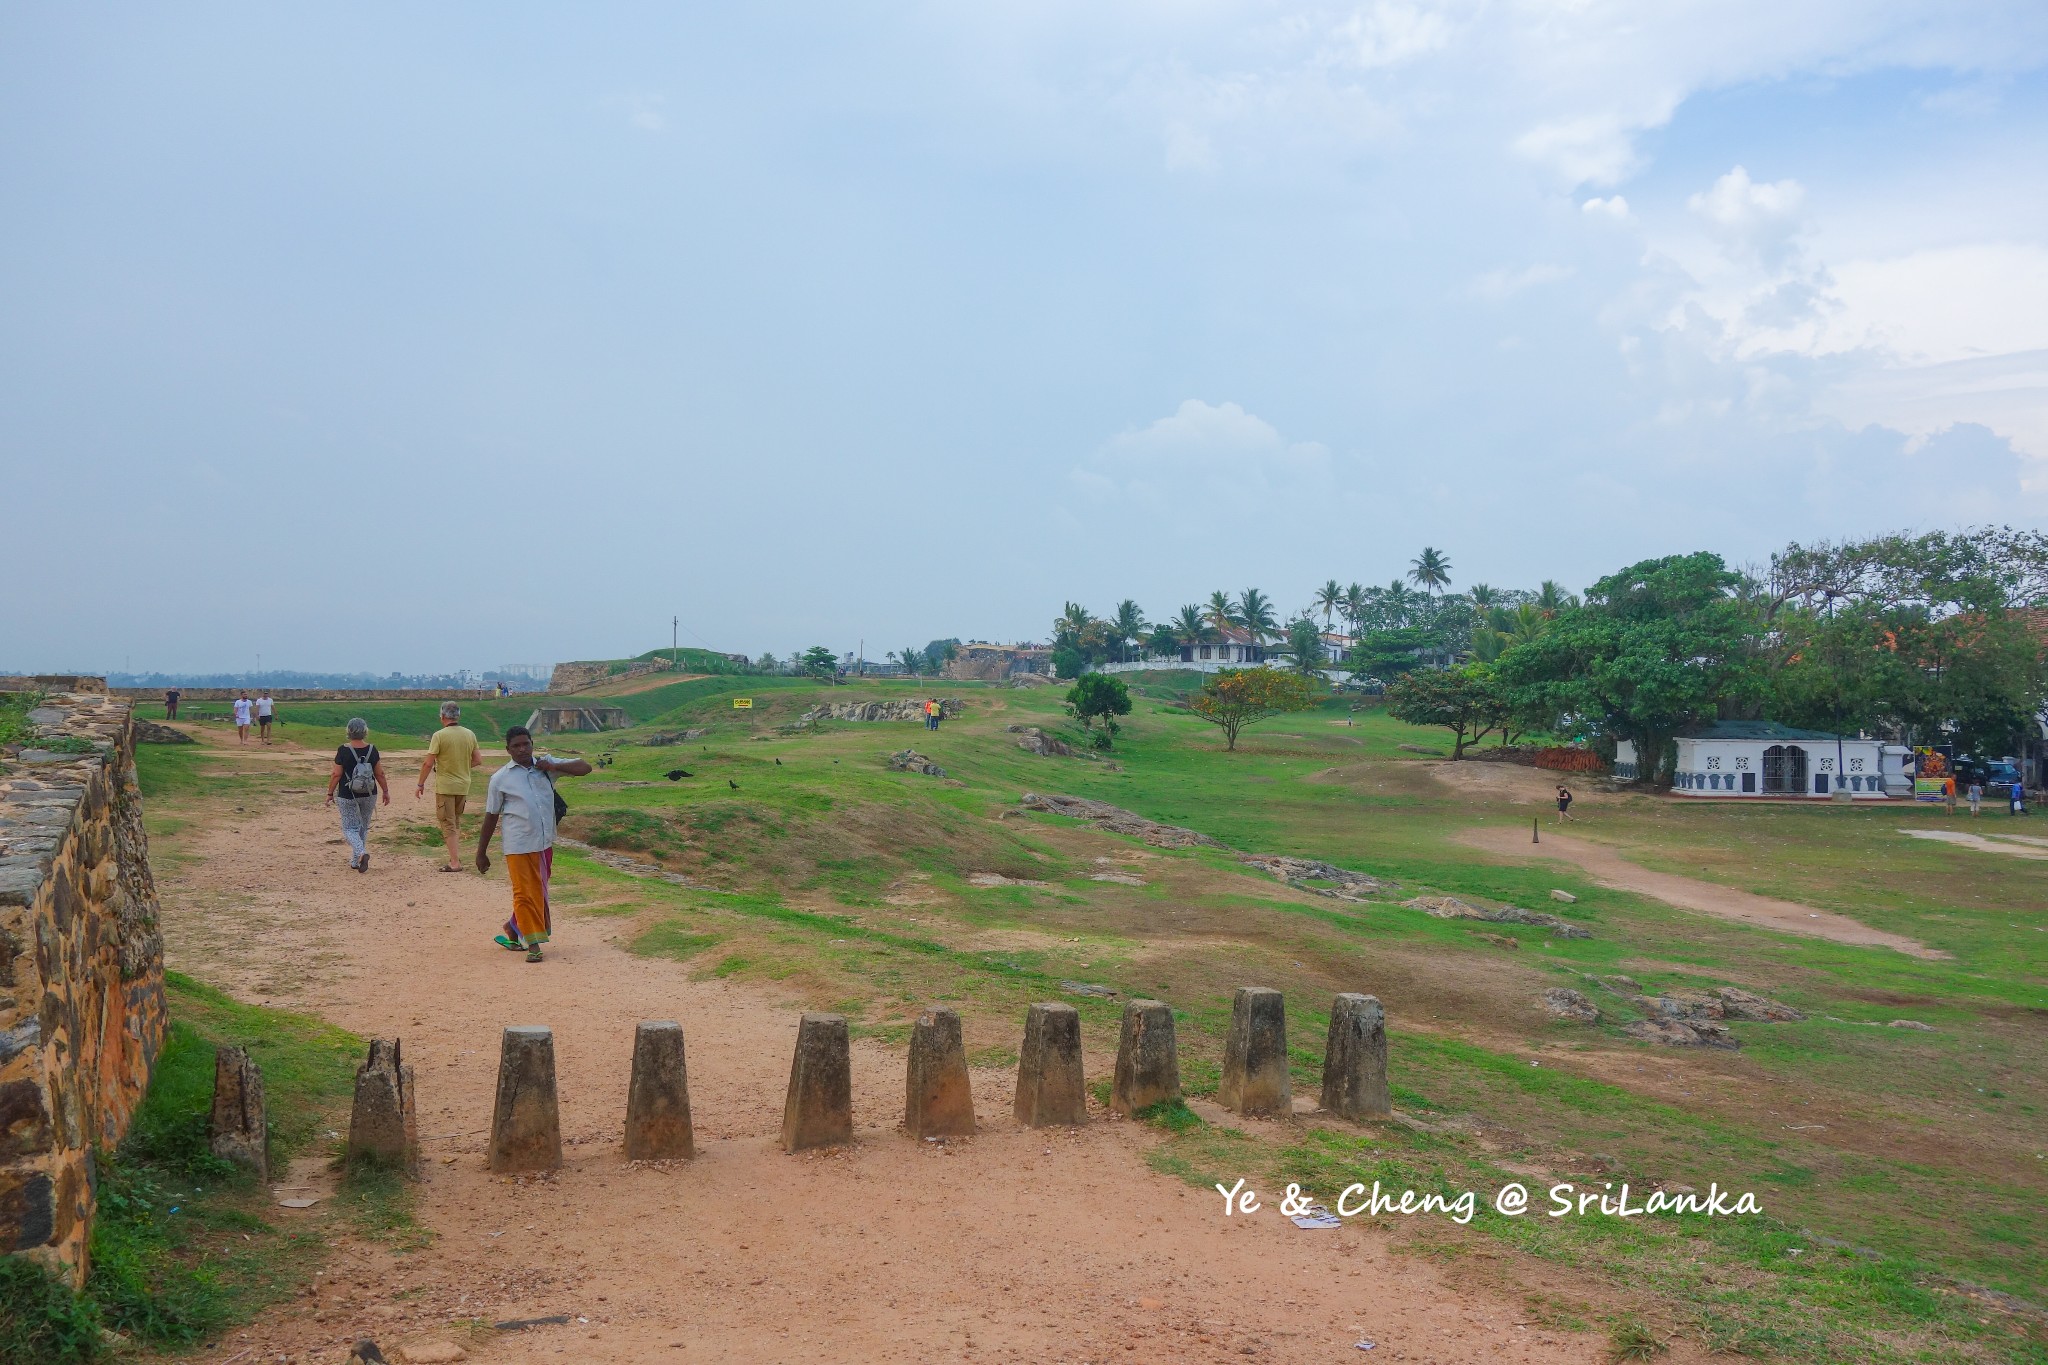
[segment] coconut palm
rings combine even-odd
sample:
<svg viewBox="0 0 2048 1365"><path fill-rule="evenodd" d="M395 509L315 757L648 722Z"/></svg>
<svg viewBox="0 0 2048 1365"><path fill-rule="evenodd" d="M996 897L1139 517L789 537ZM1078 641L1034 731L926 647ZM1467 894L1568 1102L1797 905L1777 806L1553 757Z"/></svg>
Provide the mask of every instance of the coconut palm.
<svg viewBox="0 0 2048 1365"><path fill-rule="evenodd" d="M1237 622L1252 635L1254 644L1261 643L1280 632L1271 601L1257 588L1246 588L1237 601Z"/></svg>
<svg viewBox="0 0 2048 1365"><path fill-rule="evenodd" d="M1384 589L1379 590L1378 605L1384 628L1400 628L1408 624L1416 609L1416 595L1397 577Z"/></svg>
<svg viewBox="0 0 2048 1365"><path fill-rule="evenodd" d="M1077 640L1094 619L1089 611L1083 606L1070 601L1065 603L1062 613L1054 620L1053 627L1055 639Z"/></svg>
<svg viewBox="0 0 2048 1365"><path fill-rule="evenodd" d="M1182 644L1199 644L1213 639L1213 628L1200 605L1188 604L1183 606L1169 624L1174 635Z"/></svg>
<svg viewBox="0 0 2048 1365"><path fill-rule="evenodd" d="M1354 582L1346 588L1342 609L1347 619L1351 634L1356 635L1360 629L1360 624L1369 604L1366 591L1358 582Z"/></svg>
<svg viewBox="0 0 2048 1365"><path fill-rule="evenodd" d="M1219 634L1238 623L1236 609L1228 593L1220 590L1211 593L1204 611L1204 617L1211 628Z"/></svg>
<svg viewBox="0 0 2048 1365"><path fill-rule="evenodd" d="M1324 629L1329 629L1333 613L1340 609L1345 599L1344 589L1334 579L1329 579L1314 595L1314 607L1321 610L1324 618Z"/></svg>
<svg viewBox="0 0 2048 1365"><path fill-rule="evenodd" d="M1451 564L1443 554L1431 547L1426 547L1414 561L1407 577L1423 589L1425 593L1432 594L1449 585Z"/></svg>
<svg viewBox="0 0 2048 1365"><path fill-rule="evenodd" d="M1548 617L1553 617L1566 608L1578 605L1578 599L1553 580L1543 580L1534 604Z"/></svg>
<svg viewBox="0 0 2048 1365"><path fill-rule="evenodd" d="M1532 603L1522 603L1512 610L1501 614L1504 618L1499 629L1506 642L1510 646L1529 642L1543 635L1550 628L1551 616Z"/></svg>
<svg viewBox="0 0 2048 1365"><path fill-rule="evenodd" d="M1328 666L1321 631L1310 614L1305 612L1289 622L1285 633L1288 650L1293 659L1293 667L1304 674L1317 672Z"/></svg>
<svg viewBox="0 0 2048 1365"><path fill-rule="evenodd" d="M1473 585L1467 590L1467 595L1475 607L1482 611L1495 605L1499 598L1499 590L1482 583Z"/></svg>
<svg viewBox="0 0 2048 1365"><path fill-rule="evenodd" d="M1128 645L1137 641L1143 636L1147 626L1142 610L1134 600L1126 599L1119 603L1113 616L1109 619L1110 633L1115 638L1120 654L1128 654Z"/></svg>

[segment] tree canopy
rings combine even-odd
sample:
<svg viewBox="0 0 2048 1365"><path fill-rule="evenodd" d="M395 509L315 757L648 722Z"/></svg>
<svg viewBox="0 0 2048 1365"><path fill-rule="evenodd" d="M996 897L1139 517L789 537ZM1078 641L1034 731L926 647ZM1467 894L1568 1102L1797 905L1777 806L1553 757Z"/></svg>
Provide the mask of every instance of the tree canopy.
<svg viewBox="0 0 2048 1365"><path fill-rule="evenodd" d="M1234 750L1241 729L1277 714L1306 709L1315 703L1316 692L1312 683L1301 674L1265 668L1225 670L1208 676L1188 705L1193 714L1223 729L1229 750Z"/></svg>

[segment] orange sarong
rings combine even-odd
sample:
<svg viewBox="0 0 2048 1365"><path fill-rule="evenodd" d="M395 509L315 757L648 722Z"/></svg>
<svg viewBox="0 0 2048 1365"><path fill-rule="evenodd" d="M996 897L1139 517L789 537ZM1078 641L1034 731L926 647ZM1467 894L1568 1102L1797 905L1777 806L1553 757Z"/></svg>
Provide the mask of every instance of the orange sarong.
<svg viewBox="0 0 2048 1365"><path fill-rule="evenodd" d="M530 947L546 942L551 934L551 917L548 896L553 851L551 847L535 853L505 854L504 859L513 895L513 916L505 925L506 935Z"/></svg>

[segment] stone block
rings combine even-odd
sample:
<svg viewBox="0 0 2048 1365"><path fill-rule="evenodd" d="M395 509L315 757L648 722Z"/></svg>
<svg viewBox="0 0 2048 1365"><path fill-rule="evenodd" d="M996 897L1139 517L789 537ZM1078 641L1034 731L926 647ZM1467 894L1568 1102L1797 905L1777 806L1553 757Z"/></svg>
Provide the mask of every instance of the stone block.
<svg viewBox="0 0 2048 1365"><path fill-rule="evenodd" d="M43 1171L23 1169L0 1169L0 1253L27 1251L50 1244L55 1236L55 1186L49 1174Z"/></svg>
<svg viewBox="0 0 2048 1365"><path fill-rule="evenodd" d="M1321 1092L1321 1108L1348 1120L1388 1116L1392 1112L1387 1080L1387 1048L1382 1004L1372 995L1345 993L1336 995L1331 1012Z"/></svg>
<svg viewBox="0 0 2048 1365"><path fill-rule="evenodd" d="M504 1028L488 1159L489 1169L500 1174L554 1170L561 1164L561 1144L552 1031L545 1026L511 1026Z"/></svg>
<svg viewBox="0 0 2048 1365"><path fill-rule="evenodd" d="M1292 1104L1283 997L1278 990L1260 987L1242 987L1234 994L1231 1026L1226 1039L1221 1077L1216 1098L1225 1109L1247 1116L1290 1113Z"/></svg>
<svg viewBox="0 0 2048 1365"><path fill-rule="evenodd" d="M371 1041L368 1057L356 1074L352 1110L345 1154L348 1161L360 1160L411 1169L419 1159L413 1069L403 1064L399 1039Z"/></svg>
<svg viewBox="0 0 2048 1365"><path fill-rule="evenodd" d="M688 1090L684 1032L675 1021L642 1021L636 1028L625 1130L625 1154L630 1161L685 1160L694 1157L694 1139Z"/></svg>
<svg viewBox="0 0 2048 1365"><path fill-rule="evenodd" d="M1017 1120L1029 1127L1084 1124L1087 1120L1079 1016L1075 1007L1062 1003L1040 1003L1029 1006L1021 1051L1014 1111Z"/></svg>
<svg viewBox="0 0 2048 1365"><path fill-rule="evenodd" d="M269 1173L267 1113L261 1073L244 1048L234 1046L218 1048L209 1135L211 1153L252 1171L259 1182L267 1182Z"/></svg>
<svg viewBox="0 0 2048 1365"><path fill-rule="evenodd" d="M1152 1000L1131 1000L1124 1009L1110 1104L1115 1112L1126 1115L1181 1096L1175 1026L1171 1006Z"/></svg>
<svg viewBox="0 0 2048 1365"><path fill-rule="evenodd" d="M972 1135L976 1130L969 1074L965 1054L961 1019L956 1011L945 1006L925 1010L913 1025L907 1069L906 1130L916 1138Z"/></svg>
<svg viewBox="0 0 2048 1365"><path fill-rule="evenodd" d="M781 1142L786 1152L850 1143L852 1138L850 1059L849 1036L845 1016L808 1012L802 1015L786 1098Z"/></svg>

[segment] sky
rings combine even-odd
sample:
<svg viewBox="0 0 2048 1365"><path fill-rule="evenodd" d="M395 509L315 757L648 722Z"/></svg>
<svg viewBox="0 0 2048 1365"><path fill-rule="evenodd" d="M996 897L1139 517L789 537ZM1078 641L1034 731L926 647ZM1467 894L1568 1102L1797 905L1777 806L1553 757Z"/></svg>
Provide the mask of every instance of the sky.
<svg viewBox="0 0 2048 1365"><path fill-rule="evenodd" d="M1159 619L1215 590L1258 586L1291 612L1325 580L1389 582L1428 544L1450 557L1454 586L1582 586L1639 558L1705 549L1750 564L1789 542L2048 517L2048 14L2039 0L1428 0L878 5L5 6L0 19L0 489L10 541L0 593L0 669L447 669L626 655L679 639L729 651L888 650L937 638L1041 639L1066 600L1106 613L1128 596Z"/></svg>

